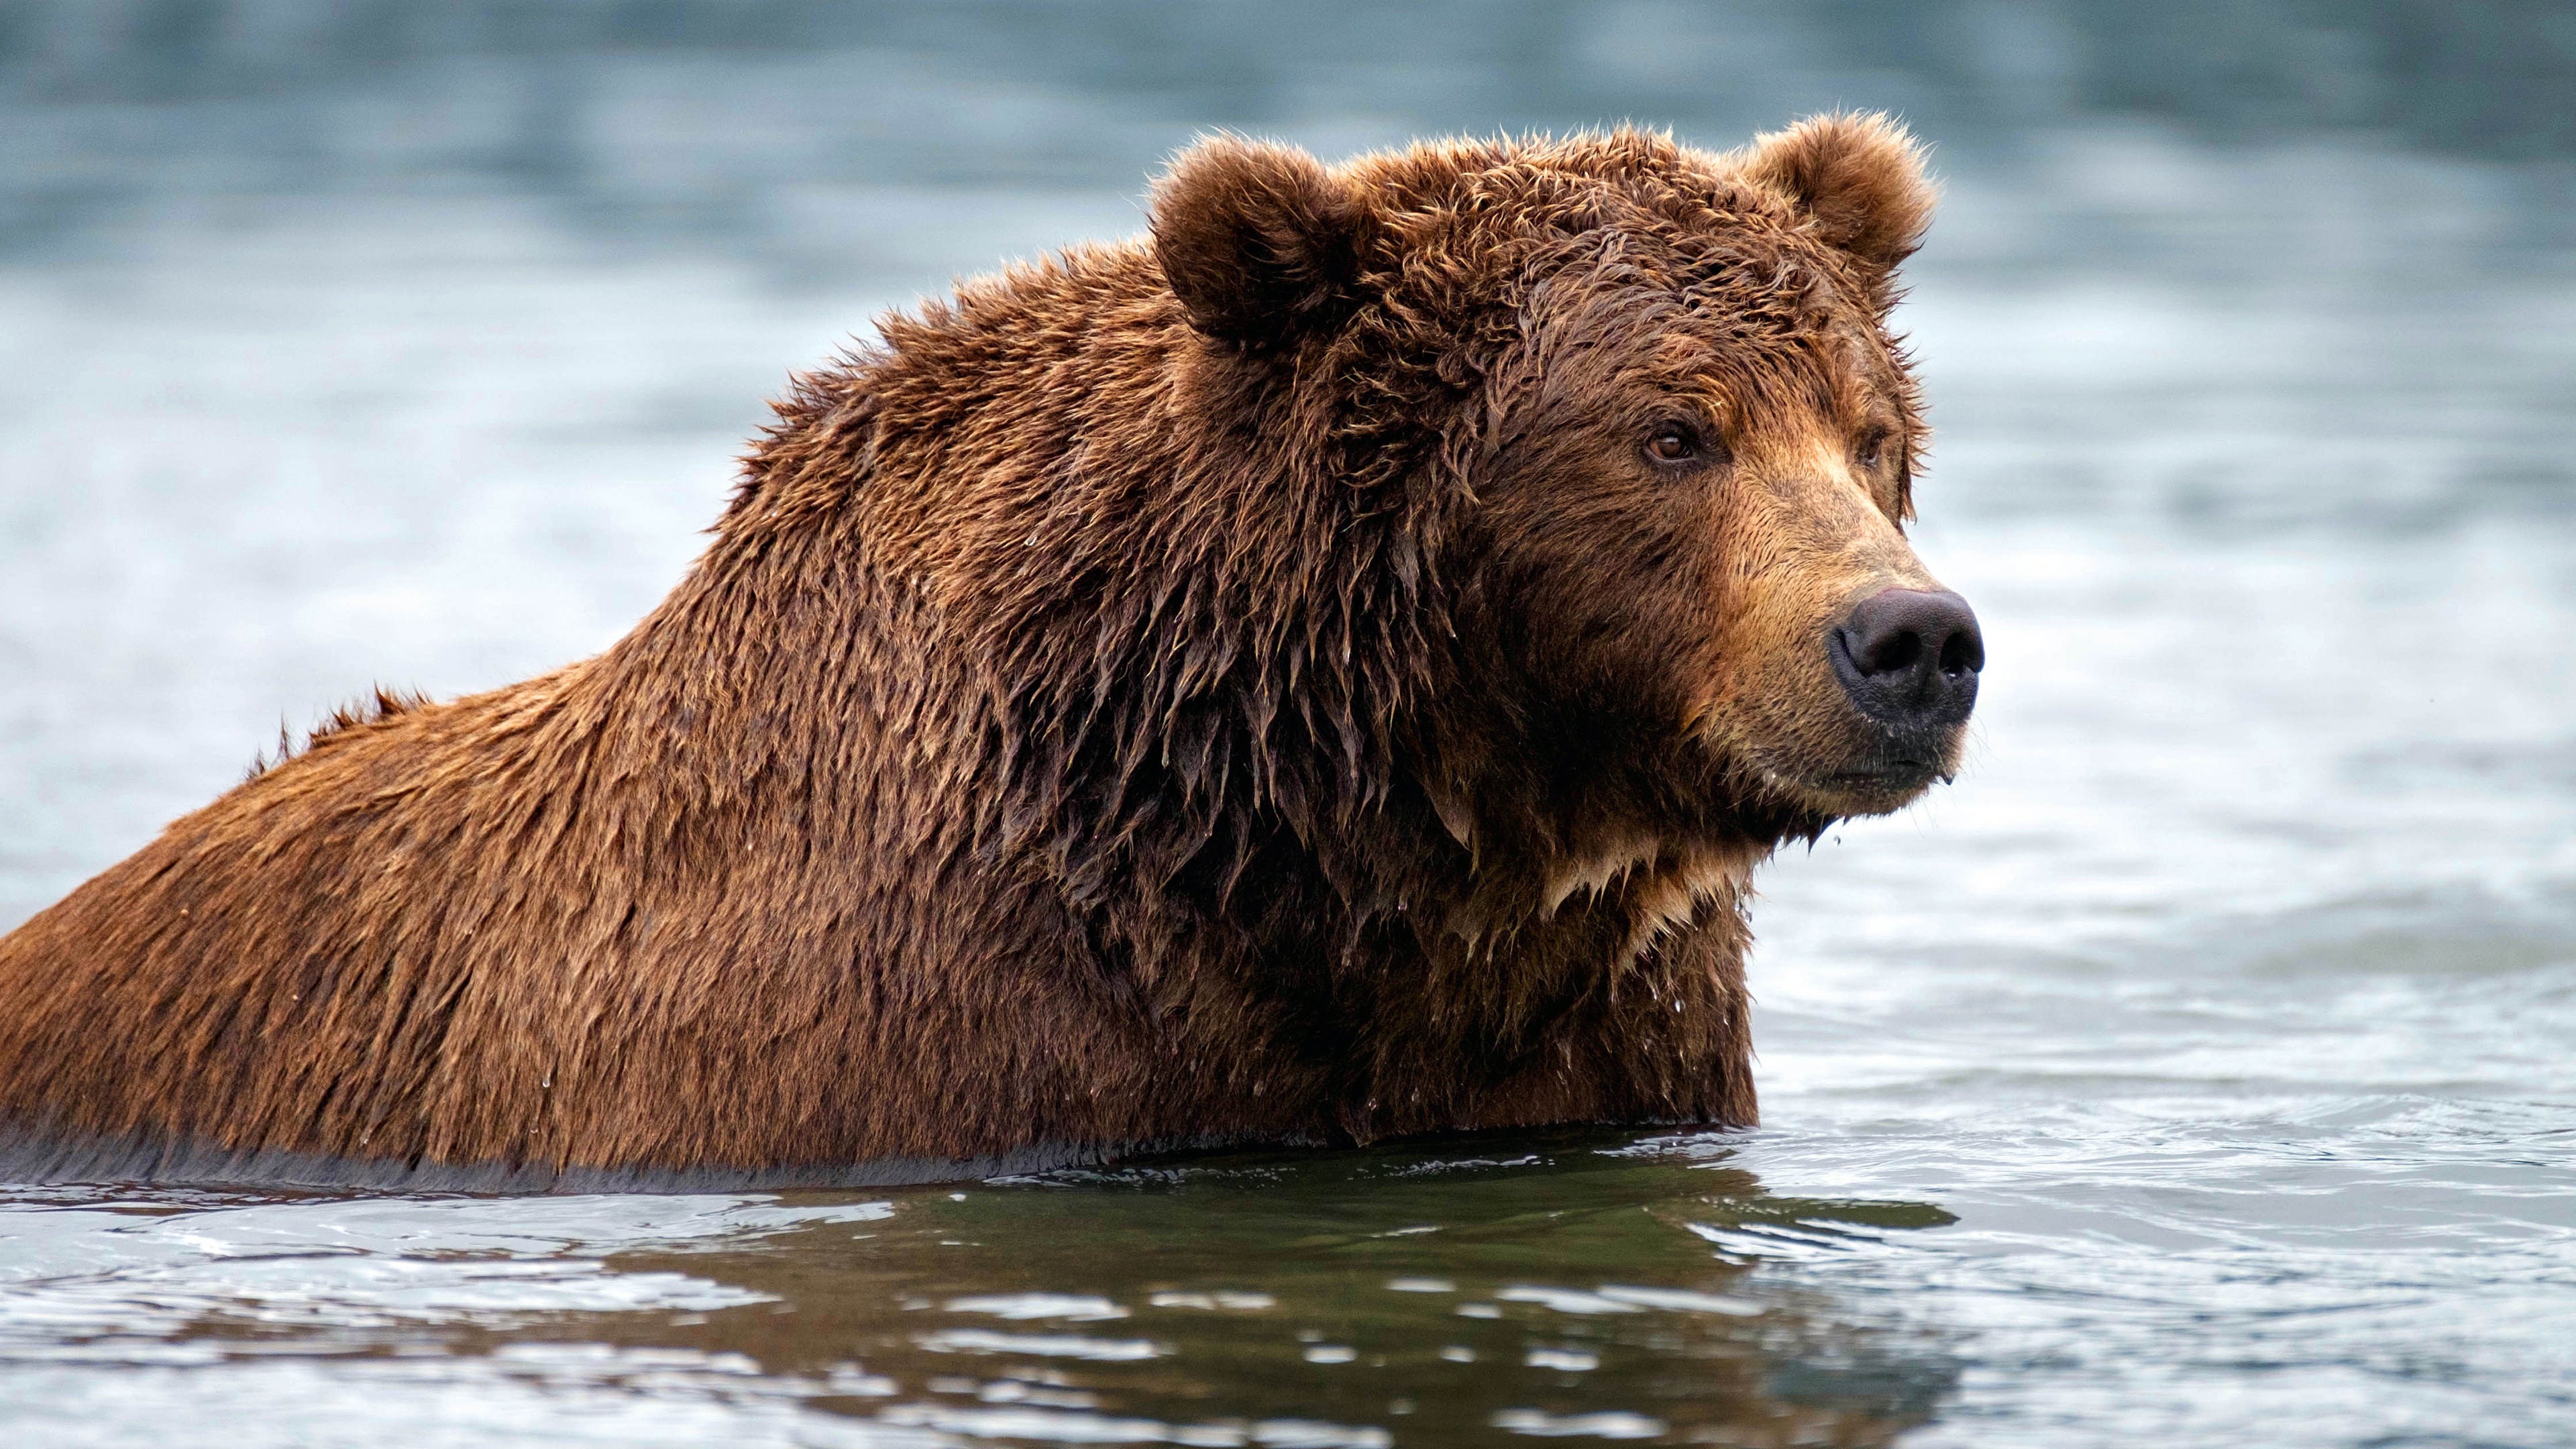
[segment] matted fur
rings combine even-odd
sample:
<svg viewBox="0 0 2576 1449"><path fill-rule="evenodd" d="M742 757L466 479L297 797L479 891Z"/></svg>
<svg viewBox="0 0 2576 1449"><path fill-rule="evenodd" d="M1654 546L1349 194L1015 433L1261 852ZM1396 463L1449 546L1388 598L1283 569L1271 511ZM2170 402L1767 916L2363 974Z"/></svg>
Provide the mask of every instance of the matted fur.
<svg viewBox="0 0 2576 1449"><path fill-rule="evenodd" d="M1152 240L1070 251L885 321L881 344L797 381L699 563L666 601L606 654L486 695L352 714L0 941L0 1168L14 1175L498 1187L915 1180L1197 1143L1346 1141L1430 1130L1581 1121L1752 1123L1741 904L1747 873L1781 841L1912 796L1824 671L1819 631L1863 589L1927 580L1901 540L1920 409L1883 315L1930 204L1913 147L1883 120L1833 116L1721 157L1642 132L1420 146L1328 168L1290 150L1219 138L1183 155L1157 189ZM1642 460L1659 408L1685 411L1708 444L1686 468Z"/></svg>

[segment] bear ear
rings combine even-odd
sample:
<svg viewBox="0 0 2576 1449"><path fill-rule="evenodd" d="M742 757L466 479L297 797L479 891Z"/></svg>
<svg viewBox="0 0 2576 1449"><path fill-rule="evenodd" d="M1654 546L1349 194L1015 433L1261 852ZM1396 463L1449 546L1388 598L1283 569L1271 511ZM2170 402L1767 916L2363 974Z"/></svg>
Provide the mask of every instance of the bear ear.
<svg viewBox="0 0 2576 1449"><path fill-rule="evenodd" d="M1274 346L1335 317L1353 296L1370 217L1360 199L1310 155L1295 148L1218 135L1201 141L1180 155L1152 190L1152 229L1157 259L1194 328L1207 336L1250 346Z"/></svg>
<svg viewBox="0 0 2576 1449"><path fill-rule="evenodd" d="M1923 149L1900 125L1882 113L1841 113L1812 117L1784 131L1759 136L1741 159L1741 175L1790 199L1812 219L1822 240L1859 258L1881 281L1918 248L1935 206L1935 191L1925 172Z"/></svg>

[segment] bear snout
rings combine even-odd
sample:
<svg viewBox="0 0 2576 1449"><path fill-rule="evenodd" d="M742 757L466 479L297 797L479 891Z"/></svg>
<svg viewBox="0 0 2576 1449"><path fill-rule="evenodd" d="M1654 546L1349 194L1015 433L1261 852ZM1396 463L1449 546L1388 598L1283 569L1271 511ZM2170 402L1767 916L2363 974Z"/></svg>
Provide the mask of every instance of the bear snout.
<svg viewBox="0 0 2576 1449"><path fill-rule="evenodd" d="M1964 724L1973 709L1985 655L1976 615L1963 598L1952 591L1889 587L1865 597L1827 632L1825 644L1833 671L1851 704L1866 717L1904 736L1918 737Z"/></svg>

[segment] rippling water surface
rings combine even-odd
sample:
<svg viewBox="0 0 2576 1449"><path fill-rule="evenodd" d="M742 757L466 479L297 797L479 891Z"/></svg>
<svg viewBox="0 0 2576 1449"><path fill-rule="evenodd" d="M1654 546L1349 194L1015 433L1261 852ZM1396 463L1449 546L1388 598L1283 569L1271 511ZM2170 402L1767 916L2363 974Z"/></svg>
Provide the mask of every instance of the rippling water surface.
<svg viewBox="0 0 2576 1449"><path fill-rule="evenodd" d="M2564 173L2337 131L2213 139L2080 109L1945 153L1951 198L1906 310L1942 432L1916 536L1929 563L1981 609L1992 657L1971 768L1924 806L1793 851L1765 873L1754 968L1766 1127L1746 1134L1516 1133L1333 1153L1197 1158L882 1195L409 1198L0 1187L0 1437L19 1445L558 1443L1448 1445L1537 1437L1727 1444L2576 1445L2576 472L2576 286ZM1135 230L1144 171L1206 115L1072 75L1006 84L961 55L860 47L805 55L663 50L572 61L445 59L335 81L173 100L13 91L0 307L0 927L19 920L228 784L263 744L380 681L447 696L602 648L686 566L765 396L892 306L1006 255ZM1428 70L1415 109L1287 85L1251 120L1333 149L1516 118ZM1764 107L1820 104L1846 75L1783 40ZM1680 112L1695 140L1732 143L1737 115ZM1608 50L1648 102L1680 93Z"/></svg>

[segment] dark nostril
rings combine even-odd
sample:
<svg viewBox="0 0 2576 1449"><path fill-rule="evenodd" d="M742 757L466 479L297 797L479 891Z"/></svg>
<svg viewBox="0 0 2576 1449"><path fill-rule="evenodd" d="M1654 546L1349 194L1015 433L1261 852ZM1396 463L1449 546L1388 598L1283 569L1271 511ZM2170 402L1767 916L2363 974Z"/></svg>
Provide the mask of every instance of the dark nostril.
<svg viewBox="0 0 2576 1449"><path fill-rule="evenodd" d="M1885 635L1875 640L1865 642L1853 651L1855 660L1865 672L1874 674L1901 671L1911 667L1923 652L1923 641L1918 633L1909 629Z"/></svg>
<svg viewBox="0 0 2576 1449"><path fill-rule="evenodd" d="M1968 628L1952 633L1944 643L1940 653L1939 666L1943 673L1953 675L1981 670L1984 660L1981 637L1972 619Z"/></svg>

